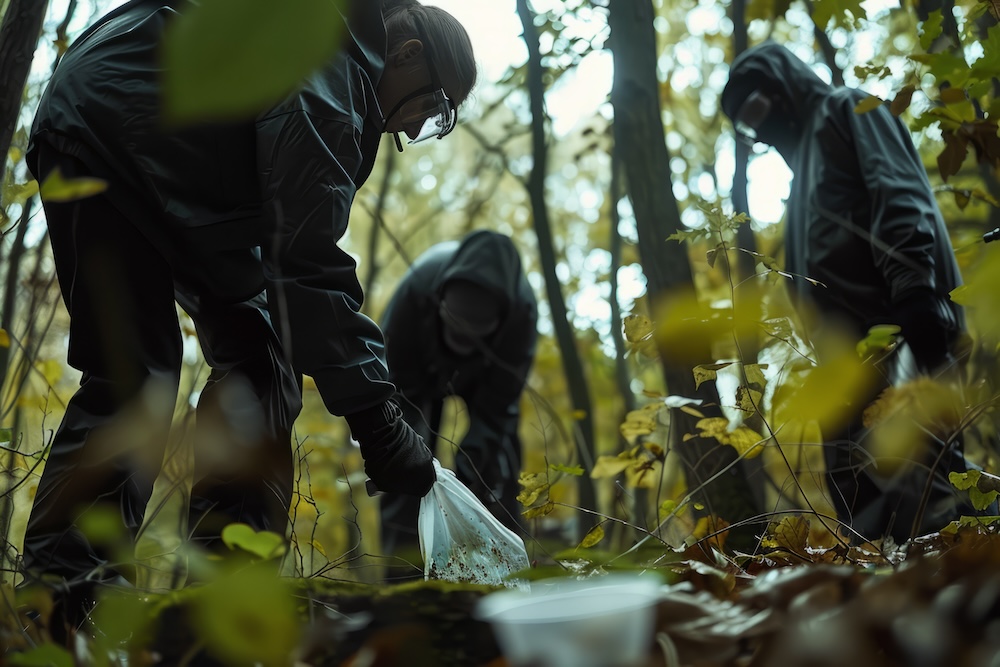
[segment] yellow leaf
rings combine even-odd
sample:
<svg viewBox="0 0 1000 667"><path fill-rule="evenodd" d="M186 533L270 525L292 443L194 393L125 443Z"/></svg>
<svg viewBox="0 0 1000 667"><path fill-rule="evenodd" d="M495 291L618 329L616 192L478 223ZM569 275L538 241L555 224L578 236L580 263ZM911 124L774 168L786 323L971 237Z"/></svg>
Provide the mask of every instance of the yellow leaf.
<svg viewBox="0 0 1000 667"><path fill-rule="evenodd" d="M756 336L760 329L759 321L755 314L760 311L753 307L754 297L748 290L741 300L741 307L735 312L730 308L714 308L701 302L693 289L676 289L658 301L654 315L656 320L655 337L658 349L676 363L703 364L711 357L711 346L714 341Z"/></svg>
<svg viewBox="0 0 1000 667"><path fill-rule="evenodd" d="M754 414L759 411L763 403L763 395L760 391L741 385L736 392L736 403L738 408L746 414Z"/></svg>
<svg viewBox="0 0 1000 667"><path fill-rule="evenodd" d="M658 415L660 411L664 406L660 403L650 403L637 410L634 410L627 413L625 422L620 427L620 431L623 437L632 445L638 437L652 433L657 428L658 422Z"/></svg>
<svg viewBox="0 0 1000 667"><path fill-rule="evenodd" d="M661 503L658 509L658 520L661 522L673 514L677 507L676 501L667 499Z"/></svg>
<svg viewBox="0 0 1000 667"><path fill-rule="evenodd" d="M638 460L625 469L625 484L627 488L639 488L650 489L657 488L661 477L662 463L656 460Z"/></svg>
<svg viewBox="0 0 1000 667"><path fill-rule="evenodd" d="M553 501L549 501L540 506L528 509L522 512L522 516L527 519L532 519L547 515L554 510L555 506Z"/></svg>
<svg viewBox="0 0 1000 667"><path fill-rule="evenodd" d="M700 431L699 436L713 438L722 444L731 446L744 458L754 458L762 452L765 439L758 433L745 425L741 425L731 431L729 429L729 421L721 417L713 417L700 420L696 425Z"/></svg>
<svg viewBox="0 0 1000 667"><path fill-rule="evenodd" d="M762 371L769 366L766 364L746 364L743 368L745 374L748 382L752 384L757 384L763 387L766 383L766 379Z"/></svg>
<svg viewBox="0 0 1000 667"><path fill-rule="evenodd" d="M14 184L6 187L3 198L7 204L21 204L39 192L39 187L36 180L30 180L26 183L20 184Z"/></svg>
<svg viewBox="0 0 1000 667"><path fill-rule="evenodd" d="M883 103L882 99L876 96L869 95L868 97L860 101L854 109L855 113L860 114L867 113L876 109Z"/></svg>
<svg viewBox="0 0 1000 667"><path fill-rule="evenodd" d="M809 534L809 522L801 516L786 516L778 523L774 530L774 538L778 547L786 549L792 553L801 554L805 553Z"/></svg>
<svg viewBox="0 0 1000 667"><path fill-rule="evenodd" d="M631 343L638 343L652 336L653 330L653 325L650 319L644 315L636 314L630 314L623 319L623 330L626 340Z"/></svg>
<svg viewBox="0 0 1000 667"><path fill-rule="evenodd" d="M639 314L630 314L623 319L623 332L626 342L632 350L651 357L655 357L657 353L653 333L653 323L647 316Z"/></svg>
<svg viewBox="0 0 1000 667"><path fill-rule="evenodd" d="M546 475L535 473L521 472L519 477L518 482L523 488L517 496L517 500L525 507L531 506L536 502L540 495L546 492L549 488Z"/></svg>
<svg viewBox="0 0 1000 667"><path fill-rule="evenodd" d="M310 544L314 550L318 552L326 558L327 555L323 546L318 540L311 540Z"/></svg>
<svg viewBox="0 0 1000 667"><path fill-rule="evenodd" d="M9 348L11 343L10 337L8 333L5 329L0 329L0 348Z"/></svg>
<svg viewBox="0 0 1000 667"><path fill-rule="evenodd" d="M622 473L631 463L630 459L617 456L601 455L598 458L591 472L591 478L597 479L604 478L612 478Z"/></svg>
<svg viewBox="0 0 1000 667"><path fill-rule="evenodd" d="M41 373L45 381L49 387L54 387L62 377L64 369L63 364L56 360L52 359L46 359L35 364L36 369Z"/></svg>
<svg viewBox="0 0 1000 667"><path fill-rule="evenodd" d="M604 537L605 533L603 528L600 524L590 529L578 546L577 548L589 548L599 543Z"/></svg>
<svg viewBox="0 0 1000 667"><path fill-rule="evenodd" d="M863 415L865 425L872 429L868 445L871 455L877 459L879 472L889 473L913 461L924 460L931 438L945 442L961 427L965 404L959 392L951 385L940 383L928 377L921 377L898 387L890 387L866 408Z"/></svg>
<svg viewBox="0 0 1000 667"><path fill-rule="evenodd" d="M96 195L106 190L108 184L104 180L90 177L67 179L62 176L60 169L56 167L51 171L42 184L40 190L43 201L61 203L85 198Z"/></svg>
<svg viewBox="0 0 1000 667"><path fill-rule="evenodd" d="M865 366L853 350L846 350L829 362L810 369L801 382L790 382L780 388L775 397L775 411L778 424L794 420L802 422L816 421L823 433L835 433L845 426L855 413L854 403L871 392L875 370L870 366Z"/></svg>

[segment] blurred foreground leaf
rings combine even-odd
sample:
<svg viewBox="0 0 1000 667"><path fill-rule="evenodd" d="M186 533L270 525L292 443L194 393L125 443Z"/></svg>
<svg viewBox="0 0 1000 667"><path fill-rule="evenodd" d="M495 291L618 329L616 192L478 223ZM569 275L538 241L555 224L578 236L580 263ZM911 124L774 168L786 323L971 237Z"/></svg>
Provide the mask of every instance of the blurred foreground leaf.
<svg viewBox="0 0 1000 667"><path fill-rule="evenodd" d="M170 122L180 123L252 117L291 92L301 80L326 62L338 48L344 27L340 12L342 0L285 0L279 3L268 0L214 0L190 5L169 28L164 39L164 63L165 115Z"/></svg>

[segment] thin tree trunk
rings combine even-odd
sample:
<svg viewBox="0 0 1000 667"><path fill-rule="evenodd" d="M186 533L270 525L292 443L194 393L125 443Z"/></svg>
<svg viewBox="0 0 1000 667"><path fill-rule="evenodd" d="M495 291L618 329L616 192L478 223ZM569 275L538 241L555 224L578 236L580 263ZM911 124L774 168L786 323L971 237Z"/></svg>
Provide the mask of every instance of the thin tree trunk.
<svg viewBox="0 0 1000 667"><path fill-rule="evenodd" d="M670 156L665 142L656 69L657 50L653 6L650 0L609 3L609 20L615 76L612 89L612 102L615 114L614 131L615 142L628 157L624 160L627 189L636 218L640 251L654 320L658 317L658 308L674 289L693 287L692 272L686 246L665 240L673 232L683 229L677 204L671 189ZM714 446L699 437L684 442L683 435L696 431L693 417L675 409L672 416L671 446L684 462L688 486L709 513L719 516L731 523L756 515L755 504L745 478L736 470L736 452L730 447ZM672 394L702 397L707 405L719 406L718 395L712 382L696 388L691 367L671 358L669 349L660 351L666 385ZM753 539L752 528L734 532L729 538L741 546L749 546ZM703 358L711 360L709 342L704 340Z"/></svg>
<svg viewBox="0 0 1000 667"><path fill-rule="evenodd" d="M47 7L47 0L11 0L0 24L0 119L0 183L2 181L13 136L16 129L24 91L36 47L42 32L43 22Z"/></svg>
<svg viewBox="0 0 1000 667"><path fill-rule="evenodd" d="M587 380L557 275L555 253L545 199L545 181L547 166L547 147L545 133L545 124L543 70L537 32L534 23L534 15L526 0L517 0L516 7L523 27L523 36L528 52L528 84L532 122L531 130L533 163L528 182L528 190L532 208L534 225L538 239L539 255L545 280L546 292L556 336L561 353L564 371L575 417L575 437L581 465L589 473L595 460L593 413ZM578 490L580 506L586 509L597 510L594 486L586 473L579 478ZM587 528L593 523L593 514L582 513L581 528Z"/></svg>
<svg viewBox="0 0 1000 667"><path fill-rule="evenodd" d="M615 378L618 389L623 399L625 412L637 409L635 395L631 388L631 378L625 360L626 350L622 328L622 314L619 302L618 289L618 273L621 263L623 241L619 229L620 219L617 206L622 197L621 173L622 167L617 147L612 147L612 170L610 188L611 205L610 209L611 229L609 248L610 252L610 273L609 278L610 292L609 301L611 320L611 334L615 351Z"/></svg>

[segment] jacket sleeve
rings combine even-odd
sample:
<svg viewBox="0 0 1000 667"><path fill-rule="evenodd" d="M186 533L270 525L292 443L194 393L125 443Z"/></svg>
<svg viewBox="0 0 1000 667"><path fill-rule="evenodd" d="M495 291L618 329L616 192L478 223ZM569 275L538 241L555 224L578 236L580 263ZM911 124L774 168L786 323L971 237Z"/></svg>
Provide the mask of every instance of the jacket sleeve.
<svg viewBox="0 0 1000 667"><path fill-rule="evenodd" d="M871 211L871 249L873 262L883 276L892 300L914 289L934 289L940 287L935 284L935 245L939 242L938 235L946 233L941 223L939 212L924 169L905 126L884 107L862 114L846 111L858 158L858 167L869 196Z"/></svg>
<svg viewBox="0 0 1000 667"><path fill-rule="evenodd" d="M328 410L335 415L349 414L378 404L392 396L395 387L389 382L381 331L373 321L358 311L364 299L353 259L337 245L347 229L349 214L356 188L352 176L362 161L357 138L362 134L350 116L339 117L332 111L323 118L291 105L262 116L257 123L257 160L265 214L273 221L262 244L262 261L276 328L296 370L313 378Z"/></svg>
<svg viewBox="0 0 1000 667"><path fill-rule="evenodd" d="M469 429L463 441L479 447L493 447L507 435L516 440L520 417L520 400L534 359L537 339L535 315L533 308L530 313L523 315L516 327L512 326L495 350L497 358L491 365L489 373L479 382L475 393L465 399L469 413Z"/></svg>

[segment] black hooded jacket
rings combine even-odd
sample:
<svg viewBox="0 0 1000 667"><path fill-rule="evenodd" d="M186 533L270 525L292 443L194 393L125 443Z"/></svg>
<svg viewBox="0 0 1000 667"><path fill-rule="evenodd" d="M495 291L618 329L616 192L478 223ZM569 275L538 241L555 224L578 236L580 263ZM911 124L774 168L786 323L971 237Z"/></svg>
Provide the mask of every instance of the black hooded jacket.
<svg viewBox="0 0 1000 667"><path fill-rule="evenodd" d="M789 107L788 131L798 134L797 149L785 159L794 174L786 215L785 244L787 271L822 282L823 286L796 278L797 294L816 304L825 315L839 315L855 326L860 337L874 324L895 322L891 305L915 290L931 290L938 298L940 317L950 320L956 329L965 323L961 307L949 300L949 292L962 282L948 234L921 161L905 125L883 105L867 113L855 113L856 105L867 96L864 92L823 82L809 67L781 44L766 42L742 53L731 65L729 83L721 96L723 111L733 119L749 92L757 87L780 95Z"/></svg>
<svg viewBox="0 0 1000 667"><path fill-rule="evenodd" d="M470 426L465 440L486 448L495 448L506 435L516 440L519 417L519 401L534 358L536 343L537 303L523 270L519 254L509 238L496 232L481 230L467 235L463 240L437 244L417 258L390 300L382 320L392 378L402 396L404 406L442 400L448 396L460 396L468 407ZM454 279L466 280L488 289L501 300L501 325L486 342L487 349L468 357L458 357L449 351L442 338L442 326L438 311L444 285ZM422 421L412 415L407 421L416 427Z"/></svg>
<svg viewBox="0 0 1000 667"><path fill-rule="evenodd" d="M359 312L363 297L353 259L337 245L345 232L354 194L370 174L384 125L375 90L384 68L386 37L380 2L353 2L337 56L282 102L251 120L175 129L162 124L159 46L164 29L184 10L187 0L132 0L101 19L75 41L61 60L38 106L27 158L32 173L42 181L37 149L43 143L84 163L97 176L108 180L107 198L135 223L170 263L179 289L191 295L237 303L267 289L271 311L295 370L313 377L329 411L340 416L380 404L394 393L384 358L383 338L376 324Z"/></svg>

